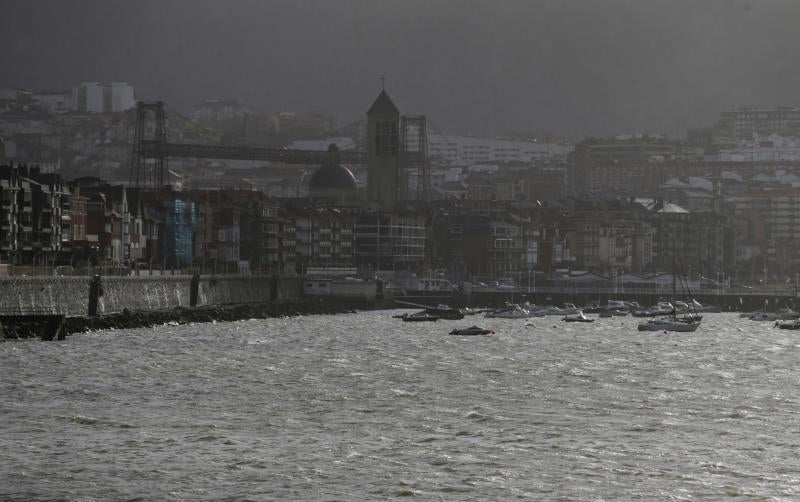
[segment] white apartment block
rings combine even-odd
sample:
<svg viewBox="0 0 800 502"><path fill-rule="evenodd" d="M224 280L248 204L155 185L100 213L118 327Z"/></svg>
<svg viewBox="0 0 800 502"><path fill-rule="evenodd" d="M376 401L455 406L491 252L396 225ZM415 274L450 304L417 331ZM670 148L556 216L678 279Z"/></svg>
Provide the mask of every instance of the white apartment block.
<svg viewBox="0 0 800 502"><path fill-rule="evenodd" d="M542 160L565 160L568 153L573 149L572 145L509 140L458 136L449 136L438 134L430 134L429 139L429 155L431 159L453 164L466 164L490 162L518 162L531 163Z"/></svg>
<svg viewBox="0 0 800 502"><path fill-rule="evenodd" d="M108 85L101 84L97 82L84 82L73 88L72 99L72 105L74 110L82 112L93 113L124 112L136 106L133 87L123 82L114 82Z"/></svg>

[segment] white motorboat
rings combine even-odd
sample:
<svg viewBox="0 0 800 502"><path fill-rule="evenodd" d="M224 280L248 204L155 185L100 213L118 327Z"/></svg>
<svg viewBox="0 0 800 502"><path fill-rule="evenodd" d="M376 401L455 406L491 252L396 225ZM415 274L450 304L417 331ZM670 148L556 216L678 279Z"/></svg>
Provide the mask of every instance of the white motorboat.
<svg viewBox="0 0 800 502"><path fill-rule="evenodd" d="M568 322L578 322L587 323L594 322L594 319L586 317L583 312L579 310L577 313L564 316L561 321Z"/></svg>
<svg viewBox="0 0 800 502"><path fill-rule="evenodd" d="M583 312L573 304L571 303L564 303L564 307L561 309L561 313L564 314L568 315L573 314L579 314L583 315Z"/></svg>
<svg viewBox="0 0 800 502"><path fill-rule="evenodd" d="M792 319L794 320L789 320L781 322L782 321L777 321L775 326L781 329L792 330L800 330L800 319Z"/></svg>
<svg viewBox="0 0 800 502"><path fill-rule="evenodd" d="M672 303L668 302L658 302L658 304L654 306L647 309L642 309L633 311L632 314L635 317L645 317L662 316L675 314L676 310Z"/></svg>

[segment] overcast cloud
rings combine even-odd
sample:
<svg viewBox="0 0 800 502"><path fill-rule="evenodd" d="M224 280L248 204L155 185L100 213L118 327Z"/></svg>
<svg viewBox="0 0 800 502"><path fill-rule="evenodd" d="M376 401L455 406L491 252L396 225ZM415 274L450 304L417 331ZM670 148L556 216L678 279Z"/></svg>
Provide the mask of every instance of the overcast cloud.
<svg viewBox="0 0 800 502"><path fill-rule="evenodd" d="M687 128L710 124L720 110L745 105L799 104L800 80L800 0L661 0L311 1L29 1L0 0L0 87L67 89L81 80L126 81L135 86L139 99L161 99L184 111L208 97L236 98L264 111L319 110L333 114L343 122L362 116L380 88L380 74L388 75L387 89L404 114L425 113L438 128L450 133L492 134L551 131L571 138L631 132L679 134Z"/></svg>

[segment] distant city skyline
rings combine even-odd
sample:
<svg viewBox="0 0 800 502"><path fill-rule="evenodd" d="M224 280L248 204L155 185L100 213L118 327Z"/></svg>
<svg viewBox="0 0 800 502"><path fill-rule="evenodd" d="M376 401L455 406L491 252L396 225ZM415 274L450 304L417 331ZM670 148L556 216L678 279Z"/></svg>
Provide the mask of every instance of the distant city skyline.
<svg viewBox="0 0 800 502"><path fill-rule="evenodd" d="M0 21L1 63L0 87L67 90L81 81L126 81L135 87L138 99L161 99L186 112L209 97L238 99L261 111L317 110L335 116L340 124L362 118L387 76L386 89L404 114L426 113L435 127L449 134L495 136L517 133L578 140L584 137L634 133L681 135L688 129L712 124L722 111L742 106L798 105L800 40L793 24L800 14L800 2L785 0L753 3L741 0L635 2L627 0L584 1L502 2L345 1L337 2L225 2L176 0L161 2L41 1L5 1Z"/></svg>

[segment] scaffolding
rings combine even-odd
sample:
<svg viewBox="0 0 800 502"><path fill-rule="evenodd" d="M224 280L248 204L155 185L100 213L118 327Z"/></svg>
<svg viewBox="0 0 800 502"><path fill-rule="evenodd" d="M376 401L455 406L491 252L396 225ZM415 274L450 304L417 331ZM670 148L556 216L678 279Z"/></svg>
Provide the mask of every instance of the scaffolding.
<svg viewBox="0 0 800 502"><path fill-rule="evenodd" d="M401 198L407 200L414 200L426 201L430 199L430 169L428 156L429 144L427 120L423 114L418 116L402 116L400 133L401 145L401 169L403 173L401 187Z"/></svg>

